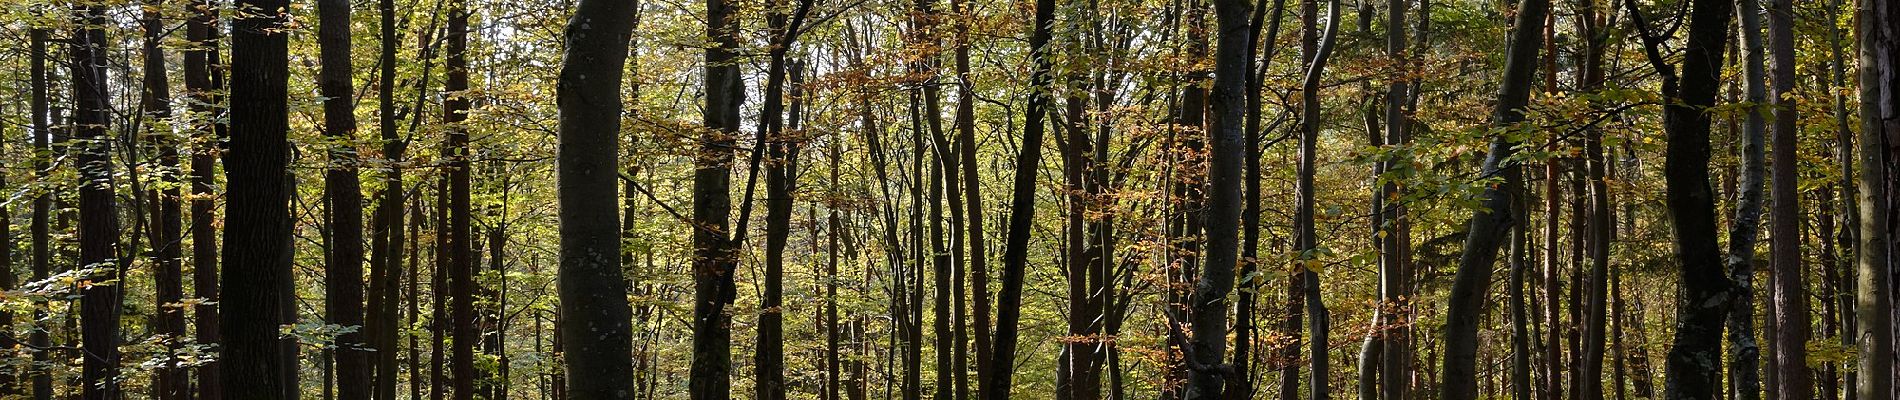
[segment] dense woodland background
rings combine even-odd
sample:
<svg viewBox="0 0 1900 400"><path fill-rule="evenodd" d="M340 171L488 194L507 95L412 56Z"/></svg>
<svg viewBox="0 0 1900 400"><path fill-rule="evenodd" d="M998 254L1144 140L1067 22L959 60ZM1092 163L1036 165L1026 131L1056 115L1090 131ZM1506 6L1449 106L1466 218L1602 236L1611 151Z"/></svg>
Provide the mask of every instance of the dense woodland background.
<svg viewBox="0 0 1900 400"><path fill-rule="evenodd" d="M1894 399L1894 378L1900 186L1900 3L1893 0L909 0L313 0L0 0L0 386L0 398L317 399L1068 399Z"/></svg>

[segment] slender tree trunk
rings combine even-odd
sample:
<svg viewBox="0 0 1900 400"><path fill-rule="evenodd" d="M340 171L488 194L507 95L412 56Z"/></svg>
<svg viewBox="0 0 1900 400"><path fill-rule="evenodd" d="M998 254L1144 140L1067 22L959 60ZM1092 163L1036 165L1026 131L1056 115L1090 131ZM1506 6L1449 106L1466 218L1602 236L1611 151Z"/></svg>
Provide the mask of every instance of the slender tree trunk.
<svg viewBox="0 0 1900 400"><path fill-rule="evenodd" d="M142 107L146 117L146 140L153 144L160 183L149 189L146 197L151 200L152 222L147 228L154 268L154 304L158 304L152 321L153 333L164 335L162 363L153 373L153 398L163 400L182 400L187 398L189 383L188 371L179 366L177 353L185 345L185 319L183 307L182 266L183 215L181 205L177 143L169 133L150 128L172 118L169 83L166 74L166 59L160 45L165 36L162 2L154 0L147 2L141 23L144 36L143 44ZM10 281L11 273L5 275Z"/></svg>
<svg viewBox="0 0 1900 400"><path fill-rule="evenodd" d="M471 196L471 152L468 128L462 125L467 117L470 106L467 58L468 24L472 11L465 0L451 0L448 6L447 27L445 46L445 77L443 103L443 119L448 128L443 157L447 183L447 261L450 309L451 348L450 367L452 378L450 392L454 400L472 400L475 396L475 381L480 372L476 370L474 359L475 344L479 341L476 324L478 317L474 308L474 298L478 290L475 286L475 254L473 248Z"/></svg>
<svg viewBox="0 0 1900 400"><path fill-rule="evenodd" d="M993 373L989 367L991 355L990 299L983 206L985 202L982 193L975 135L974 83L971 79L969 21L973 17L968 0L952 0L950 4L953 12L953 29L955 33L954 60L958 91L953 122L963 188L962 192L967 196L965 217L967 238L963 244L968 247L968 269L970 273L970 296L972 319L967 322L974 327L974 368L977 382L988 382ZM987 399L986 392L979 387L975 397L980 400Z"/></svg>
<svg viewBox="0 0 1900 400"><path fill-rule="evenodd" d="M986 400L1009 400L1014 366L1029 241L1032 231L1036 190L1036 173L1040 164L1042 145L1053 65L1050 46L1056 6L1054 0L1037 0L1030 43L1031 55L1034 65L1030 80L1030 93L1024 111L1025 115L1021 145L1014 172L1010 216L1002 260L1001 290L997 302L997 320L990 364L993 373L982 387Z"/></svg>
<svg viewBox="0 0 1900 400"><path fill-rule="evenodd" d="M1708 175L1710 116L1703 110L1714 104L1722 62L1734 5L1722 0L1696 0L1691 3L1688 37L1680 75L1659 56L1660 39L1652 36L1640 13L1632 14L1645 43L1645 52L1663 77L1663 94L1673 100L1664 109L1664 127L1668 137L1664 166L1666 196L1677 260L1680 264L1675 317L1677 327L1667 362L1665 399L1712 399L1720 390L1720 336L1725 308L1733 287L1724 273L1716 233L1715 198Z"/></svg>
<svg viewBox="0 0 1900 400"><path fill-rule="evenodd" d="M395 103L397 48L402 43L397 31L395 0L378 0L379 22L378 118L383 160L383 188L377 212L381 214L376 231L381 238L381 275L372 274L373 286L380 295L370 301L381 306L370 311L378 315L371 320L380 325L375 338L375 356L376 386L373 398L379 400L394 400L397 395L398 372L397 343L400 331L405 331L398 309L404 298L408 298L412 307L417 298L413 295L403 297L398 289L402 284L405 269L413 270L415 263L404 264L405 211L407 201L403 162L408 143L399 134L397 124L398 117Z"/></svg>
<svg viewBox="0 0 1900 400"><path fill-rule="evenodd" d="M1302 110L1300 145L1298 167L1297 199L1293 224L1296 256L1303 266L1305 302L1308 321L1310 373L1308 400L1324 400L1330 397L1329 351L1330 315L1321 296L1320 271L1324 265L1314 218L1316 198L1315 179L1318 156L1317 152L1322 112L1319 97L1325 68L1333 51L1338 33L1340 14L1340 0L1331 0L1328 4L1328 17L1324 33L1305 70L1302 88Z"/></svg>
<svg viewBox="0 0 1900 400"><path fill-rule="evenodd" d="M1210 96L1213 121L1207 136L1210 147L1208 173L1207 262L1191 299L1193 340L1190 355L1188 399L1222 399L1226 373L1231 373L1234 369L1224 365L1229 314L1226 298L1235 285L1235 267L1239 261L1239 222L1242 207L1243 165L1248 146L1244 132L1246 75L1251 4L1245 0L1215 0L1218 30L1214 88ZM1323 67L1326 50L1321 50L1314 67L1308 73L1308 89L1313 88ZM1327 49L1337 22L1329 24ZM1325 356L1316 357L1316 367L1324 364ZM1314 382L1324 382L1324 374L1318 374ZM1335 0L1331 9L1337 16L1338 4ZM1315 383L1314 388L1326 387L1324 383ZM1308 184L1301 193L1311 193ZM1323 392L1314 399L1323 398Z"/></svg>
<svg viewBox="0 0 1900 400"><path fill-rule="evenodd" d="M86 281L104 283L122 278L119 242L120 229L114 189L113 166L107 129L111 121L111 107L107 76L107 41L104 30L107 20L104 5L82 5L73 9L76 24L70 46L74 103L74 139L78 141L75 162L79 177L79 242L78 277ZM83 398L87 400L108 400L120 397L118 380L121 285L115 284L80 285L81 344L84 352L82 367Z"/></svg>
<svg viewBox="0 0 1900 400"><path fill-rule="evenodd" d="M1488 185L1479 198L1484 208L1473 214L1448 301L1441 397L1446 400L1468 400L1477 398L1477 362L1478 327L1491 282L1493 266L1507 230L1523 223L1514 218L1515 195L1521 188L1522 177L1517 164L1505 161L1511 158L1517 143L1508 137L1500 136L1493 139L1480 174L1485 179L1502 178L1502 185ZM1550 8L1549 0L1523 0L1519 5L1499 91L1493 121L1494 127L1509 128L1523 121L1523 108L1528 102L1538 50L1541 46L1542 25Z"/></svg>
<svg viewBox="0 0 1900 400"><path fill-rule="evenodd" d="M335 325L361 327L364 323L362 266L363 252L362 199L357 169L357 155L354 141L356 128L350 29L351 3L347 0L322 0L317 3L321 70L319 74L319 88L323 98L324 119L323 134L330 140L329 163L325 171L325 202L327 206L327 247L329 264L325 269L328 294L326 304L328 319ZM365 335L356 332L338 334L335 353L338 395L348 399L367 399L372 395L370 352L366 351Z"/></svg>
<svg viewBox="0 0 1900 400"><path fill-rule="evenodd" d="M1773 316L1777 329L1773 351L1774 375L1777 381L1775 398L1791 400L1813 398L1813 392L1806 350L1810 327L1808 318L1807 289L1802 263L1801 244L1801 196L1797 189L1798 169L1797 118L1793 102L1796 74L1796 65L1793 18L1793 0L1770 0L1767 25L1773 56L1772 60L1774 117L1773 134L1774 157L1773 166L1773 221L1772 244L1774 277L1771 294L1776 311Z"/></svg>
<svg viewBox="0 0 1900 400"><path fill-rule="evenodd" d="M236 399L276 398L298 387L298 383L289 379L298 366L287 362L290 356L278 335L282 325L294 323L294 315L286 314L285 291L294 288L291 267L291 220L289 209L291 186L288 173L287 38L288 14L269 11L243 14L233 20L230 101L230 150L225 156L227 191L224 239L220 326L220 372L224 396ZM238 2L239 8L255 10L284 10L289 4L280 0L245 0Z"/></svg>
<svg viewBox="0 0 1900 400"><path fill-rule="evenodd" d="M36 27L29 31L29 70L31 89L30 99L33 152L32 161L36 180L46 181L52 169L50 139L53 134L50 128L48 99L49 73L46 63L49 30ZM50 272L52 247L49 222L53 197L43 192L34 195L29 231L32 237L31 276L34 281L48 279ZM35 322L28 339L29 344L39 348L49 348L51 344L45 320L48 301L36 300L33 305ZM37 368L31 371L32 399L37 400L50 400L53 395L52 372ZM32 352L32 360L35 365L44 365L50 357L47 351ZM204 319L201 308L200 320Z"/></svg>
<svg viewBox="0 0 1900 400"><path fill-rule="evenodd" d="M1766 176L1764 165L1766 121L1759 109L1767 104L1767 97L1764 49L1761 38L1760 2L1756 0L1740 0L1737 14L1741 23L1741 46L1746 84L1746 101L1751 105L1740 140L1741 156L1741 171L1738 181L1737 203L1729 231L1730 242L1725 265L1734 284L1734 304L1728 308L1729 368L1731 391L1737 400L1757 400L1761 398L1762 385L1759 364L1759 348L1754 321L1754 262L1763 202ZM1783 225L1778 219L1776 225Z"/></svg>
<svg viewBox="0 0 1900 400"><path fill-rule="evenodd" d="M704 125L708 128L699 143L700 147L695 164L692 217L695 228L693 233L695 298L693 329L693 357L689 386L693 400L724 400L730 398L730 318L723 309L733 302L736 292L733 275L737 260L727 229L731 208L729 171L732 161L732 147L741 123L740 115L745 93L737 63L738 30L731 6L726 0L706 0L707 16L707 35L715 45L706 49Z"/></svg>

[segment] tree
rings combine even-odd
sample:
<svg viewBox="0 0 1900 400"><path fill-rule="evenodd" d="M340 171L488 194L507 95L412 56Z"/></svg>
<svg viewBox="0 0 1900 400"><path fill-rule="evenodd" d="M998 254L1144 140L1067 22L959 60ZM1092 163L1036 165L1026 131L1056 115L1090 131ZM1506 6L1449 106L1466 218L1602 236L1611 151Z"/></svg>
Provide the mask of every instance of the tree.
<svg viewBox="0 0 1900 400"><path fill-rule="evenodd" d="M1797 115L1793 104L1796 81L1796 58L1794 52L1793 0L1770 0L1767 21L1772 58L1774 120L1773 131L1773 184L1772 233L1773 275L1771 296L1774 307L1775 340L1772 357L1778 392L1775 397L1783 399L1814 398L1806 350L1810 328L1801 250L1801 196L1797 189L1798 149Z"/></svg>
<svg viewBox="0 0 1900 400"><path fill-rule="evenodd" d="M237 3L240 10L250 10L233 18L230 75L230 146L224 160L227 188L220 309L221 357L219 361L223 396L233 399L276 399L299 386L291 377L298 366L286 362L285 347L277 334L283 325L294 322L294 316L286 312L285 292L292 289L291 260L290 180L288 175L287 44L288 2L280 0L245 0Z"/></svg>
<svg viewBox="0 0 1900 400"><path fill-rule="evenodd" d="M733 243L729 243L728 221L731 213L730 184L733 138L740 127L740 113L745 91L739 76L739 66L734 61L738 47L737 24L727 0L706 0L706 33L713 43L705 51L705 86L704 129L699 140L699 153L695 157L692 221L693 273L694 281L693 354L689 385L693 400L722 400L730 398L731 342L730 317L723 308L734 301L736 289L733 276L737 261Z"/></svg>
<svg viewBox="0 0 1900 400"><path fill-rule="evenodd" d="M1244 133L1246 70L1250 33L1248 29L1251 4L1245 0L1215 0L1218 31L1214 87L1211 98L1212 129L1207 132L1210 149L1207 232L1208 238L1206 263L1191 300L1193 340L1190 354L1188 399L1223 399L1224 370L1232 369L1221 365L1226 358L1228 319L1227 297L1236 284L1235 268L1239 261L1239 222L1242 206L1242 169L1248 146ZM1323 66L1317 66L1309 74L1316 75ZM1334 1L1332 11L1337 15L1338 3ZM1323 65L1323 52L1316 64ZM1315 388L1328 386L1319 382ZM1303 193L1311 191L1307 185Z"/></svg>
<svg viewBox="0 0 1900 400"><path fill-rule="evenodd" d="M1666 399L1713 399L1719 388L1719 338L1732 284L1724 273L1715 233L1714 199L1708 174L1710 117L1704 110L1714 104L1723 56L1733 4L1724 1L1698 0L1689 4L1689 30L1680 73L1660 56L1661 40L1651 34L1633 0L1627 3L1632 10L1632 20L1644 42L1645 53L1662 78L1662 93L1671 100L1664 108L1664 127L1668 138L1664 169L1667 207L1672 225L1674 250L1679 266L1680 286L1676 294L1676 330L1666 366Z"/></svg>
<svg viewBox="0 0 1900 400"><path fill-rule="evenodd" d="M564 363L567 395L579 399L629 398L633 392L631 307L627 301L628 282L620 267L620 243L615 194L620 126L622 71L633 26L633 7L629 2L589 0L579 3L565 30L567 42L558 88L560 112L561 245L560 286Z"/></svg>
<svg viewBox="0 0 1900 400"><path fill-rule="evenodd" d="M106 13L104 5L82 5L74 9L76 23L70 48L75 109L74 116L74 138L78 140L75 162L79 173L79 275L85 281L80 284L82 332L81 341L85 353L82 376L83 398L89 400L115 399L119 396L118 381L121 286L118 282L125 275L121 267L119 240L120 229L114 193L113 164L110 159L111 143L107 133L111 110L107 69Z"/></svg>
<svg viewBox="0 0 1900 400"><path fill-rule="evenodd" d="M1489 184L1477 198L1482 206L1471 217L1451 290L1446 317L1445 352L1440 396L1449 400L1465 400L1478 398L1477 371L1478 323L1484 307L1498 250L1510 228L1521 223L1513 217L1514 198L1522 182L1520 166L1510 161L1518 143L1506 133L1493 137L1479 176L1485 179L1502 178L1502 184ZM1524 120L1523 108L1528 102L1532 76L1542 38L1540 32L1550 7L1548 0L1524 0L1519 3L1516 20L1510 32L1510 43L1491 126L1499 130L1511 129Z"/></svg>
<svg viewBox="0 0 1900 400"><path fill-rule="evenodd" d="M338 325L361 327L364 323L362 264L364 254L363 237L362 200L354 141L356 128L350 29L351 3L347 0L322 0L317 2L319 43L322 68L319 74L319 89L323 96L324 136L330 140L329 161L324 179L328 235L326 280L328 292L326 309L330 322ZM336 361L338 394L341 398L366 399L372 396L371 355L366 336L359 331L340 334L337 338Z"/></svg>
<svg viewBox="0 0 1900 400"><path fill-rule="evenodd" d="M1900 53L1900 5L1890 0L1868 0L1857 7L1860 77L1860 99L1861 131L1859 141L1860 158L1862 169L1859 181L1859 216L1856 281L1856 343L1861 354L1892 354L1894 348L1892 282L1893 252L1890 203L1894 201L1893 139L1900 131L1900 90L1899 62L1892 60L1893 54ZM1894 389L1894 360L1890 357L1860 357L1856 393L1860 399L1876 399L1890 396Z"/></svg>
<svg viewBox="0 0 1900 400"><path fill-rule="evenodd" d="M152 247L150 251L156 271L154 278L154 304L161 305L151 322L154 332L165 336L163 362L153 379L154 398L166 400L181 400L186 398L189 385L187 371L181 367L177 353L182 348L185 331L182 301L182 218L177 145L172 135L157 128L172 118L169 83L167 77L165 54L160 45L165 36L162 8L163 2L148 0L141 22L143 63L141 85L141 97L147 125L146 140L152 146L154 163L160 169L158 182L154 182L145 195L151 215L150 224L145 230Z"/></svg>
<svg viewBox="0 0 1900 400"><path fill-rule="evenodd" d="M190 233L192 241L193 295L205 301L195 307L194 338L198 344L215 344L220 342L220 315L217 304L219 299L218 234L216 229L217 207L213 195L216 185L217 151L222 148L224 125L217 117L219 96L214 93L223 83L222 69L216 67L219 57L217 37L220 27L217 8L205 2L191 2L194 11L187 20L186 39L192 45L183 54L184 85L190 101L191 118L188 123L192 142L190 165L191 180ZM217 363L212 361L200 365L197 369L197 398L209 400L222 400L222 384Z"/></svg>
<svg viewBox="0 0 1900 400"><path fill-rule="evenodd" d="M1040 161L1045 112L1050 98L1051 71L1053 66L1050 56L1055 4L1054 0L1037 0L1029 45L1034 66L1031 74L1029 95L1024 110L1023 134L1014 172L1010 214L1002 258L1001 290L997 299L997 317L989 365L993 372L981 387L985 400L1008 400L1010 396L1012 375L1014 369L1029 239L1035 207L1036 171Z"/></svg>

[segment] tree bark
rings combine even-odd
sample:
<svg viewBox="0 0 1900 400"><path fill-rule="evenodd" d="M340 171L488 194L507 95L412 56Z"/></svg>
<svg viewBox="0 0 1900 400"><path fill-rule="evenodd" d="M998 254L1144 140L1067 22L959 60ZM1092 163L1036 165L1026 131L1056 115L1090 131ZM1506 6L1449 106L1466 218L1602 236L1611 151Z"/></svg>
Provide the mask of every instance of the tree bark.
<svg viewBox="0 0 1900 400"><path fill-rule="evenodd" d="M143 34L142 108L145 115L146 139L153 147L153 162L159 169L158 183L146 189L152 218L146 229L154 269L155 314L151 322L154 334L163 335L161 363L152 373L153 398L163 400L181 400L188 397L189 373L180 367L177 353L184 346L185 324L183 309L182 260L183 217L181 202L177 143L169 133L153 128L172 118L169 82L167 78L165 54L160 46L165 34L161 0L146 1L140 26Z"/></svg>
<svg viewBox="0 0 1900 400"><path fill-rule="evenodd" d="M1483 208L1475 212L1469 221L1467 235L1449 296L1448 303L1441 397L1447 400L1470 400L1478 397L1477 376L1478 325L1486 300L1498 251L1509 228L1522 223L1514 218L1513 207L1522 179L1518 164L1509 161L1518 143L1504 134L1493 138L1480 174L1485 179L1501 177L1503 183L1488 185L1479 198ZM1523 109L1528 102L1538 50L1541 46L1541 29L1550 7L1549 0L1523 0L1519 5L1517 18L1511 32L1511 39L1493 119L1493 129L1508 129L1524 120Z"/></svg>
<svg viewBox="0 0 1900 400"><path fill-rule="evenodd" d="M708 128L701 138L695 161L692 220L694 225L692 244L694 249L693 273L695 285L693 332L693 358L689 382L692 400L724 400L730 398L731 343L730 318L723 309L733 302L736 292L733 275L738 259L727 229L731 208L729 171L732 161L732 147L741 123L740 114L745 92L736 60L739 46L737 22L727 0L706 0L707 16L707 35L714 45L706 49L704 125Z"/></svg>
<svg viewBox="0 0 1900 400"><path fill-rule="evenodd" d="M1889 221L1891 214L1889 207L1893 197L1891 158L1890 151L1900 133L1900 64L1894 57L1900 54L1900 5L1890 0L1868 0L1860 3L1856 10L1860 45L1860 101L1862 130L1859 143L1862 172L1859 182L1859 236L1856 281L1856 340L1860 354L1873 356L1860 357L1856 392L1859 399L1883 399L1893 395L1894 359L1878 355L1893 354L1894 347L1892 286L1893 247Z"/></svg>
<svg viewBox="0 0 1900 400"><path fill-rule="evenodd" d="M1040 163L1043 137L1053 65L1050 46L1056 6L1054 0L1036 0L1030 45L1033 68L1030 79L1030 91L1026 105L1022 139L1014 173L1010 216L1002 260L1001 290L997 300L997 319L990 366L994 373L981 386L987 400L1009 400L1014 366L1029 241L1032 231L1036 190L1036 173Z"/></svg>
<svg viewBox="0 0 1900 400"><path fill-rule="evenodd" d="M1774 161L1773 166L1772 252L1774 277L1771 294L1776 311L1773 317L1777 328L1772 360L1777 381L1775 399L1807 399L1813 397L1813 388L1809 372L1806 348L1811 327L1808 319L1807 290L1801 252L1802 198L1797 188L1798 170L1798 135L1793 92L1796 84L1796 65L1793 18L1793 0L1770 0L1767 23L1772 59L1774 119L1773 132Z"/></svg>
<svg viewBox="0 0 1900 400"><path fill-rule="evenodd" d="M629 398L633 395L632 312L627 299L628 279L622 271L616 195L622 106L621 86L633 25L633 4L625 1L582 0L564 30L567 43L558 88L561 135L559 145L561 256L559 291L561 296L562 338L560 349L564 355L566 395L578 399L608 399Z"/></svg>
<svg viewBox="0 0 1900 400"><path fill-rule="evenodd" d="M104 27L107 23L104 5L82 5L74 9L75 27L70 47L72 88L75 104L73 127L76 150L75 165L78 171L79 253L77 270L83 283L79 285L81 330L81 343L85 355L82 364L82 398L89 400L115 399L120 395L117 380L119 357L120 306L122 285L110 282L124 276L120 259L119 237L120 230L114 194L113 164L110 158L111 139L107 135L108 126L112 123L107 73L108 51Z"/></svg>
<svg viewBox="0 0 1900 400"><path fill-rule="evenodd" d="M280 326L294 322L294 316L286 312L285 291L293 289L291 262L291 221L289 207L291 184L288 174L287 37L288 15L281 11L246 12L233 20L230 101L230 149L226 156L227 207L224 236L221 314L220 373L225 397L237 399L277 398L299 386L291 377L298 366L286 362L289 355L279 336ZM242 0L238 7L255 10L285 10L288 4L281 0Z"/></svg>
<svg viewBox="0 0 1900 400"><path fill-rule="evenodd" d="M350 26L351 3L347 0L319 0L317 5L321 69L318 80L323 106L324 124L322 132L329 141L329 162L324 174L325 189L328 266L324 269L327 292L326 311L330 323L347 327L364 325L362 262L364 254L363 244L362 199L357 169L357 153L354 142L356 128ZM348 332L337 335L335 353L338 395L348 399L368 399L372 393L369 370L372 366L365 335L358 332Z"/></svg>

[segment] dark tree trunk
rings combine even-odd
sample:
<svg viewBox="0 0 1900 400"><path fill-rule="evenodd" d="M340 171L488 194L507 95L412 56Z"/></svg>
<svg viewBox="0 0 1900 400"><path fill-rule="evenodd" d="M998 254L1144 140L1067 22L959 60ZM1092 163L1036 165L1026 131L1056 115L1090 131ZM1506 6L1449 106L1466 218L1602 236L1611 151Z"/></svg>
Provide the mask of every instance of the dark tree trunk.
<svg viewBox="0 0 1900 400"><path fill-rule="evenodd" d="M1227 297L1236 284L1235 267L1239 261L1239 224L1242 210L1243 166L1248 148L1244 130L1250 15L1250 3L1245 0L1215 0L1218 32L1210 113L1213 119L1207 138L1210 145L1208 173L1207 261L1191 298L1193 341L1188 353L1189 375L1186 399L1224 399L1223 387L1232 368L1222 365L1226 358L1228 320ZM1310 89L1324 65L1325 49L1308 76ZM1315 357L1317 365L1323 365L1325 357ZM1313 386L1323 394L1324 382ZM1329 35L1337 25L1329 23ZM1323 382L1323 374L1314 382ZM1332 11L1339 11L1335 1ZM1323 49L1330 48L1330 39Z"/></svg>
<svg viewBox="0 0 1900 400"><path fill-rule="evenodd" d="M280 326L294 322L294 315L285 312L290 306L285 300L293 286L291 266L291 220L289 205L292 185L288 171L287 44L286 13L245 13L233 21L230 102L230 150L225 154L227 197L223 257L222 298L220 360L224 396L236 399L277 398L296 389L294 356L279 337ZM259 10L283 10L289 5L283 0L243 0L238 3L241 8Z"/></svg>
<svg viewBox="0 0 1900 400"><path fill-rule="evenodd" d="M1050 97L1051 72L1053 65L1050 46L1056 5L1054 0L1037 0L1030 43L1031 55L1034 65L1030 79L1030 93L1025 107L1023 134L1014 172L1010 216L1002 260L1001 290L997 300L997 319L990 366L993 374L981 386L987 400L1009 400L1017 342L1029 241L1032 231L1036 190L1036 173L1040 164L1045 119Z"/></svg>
<svg viewBox="0 0 1900 400"><path fill-rule="evenodd" d="M794 75L802 72L796 62L788 62L787 56L812 1L804 0L789 14L783 11L774 11L766 17L775 44L770 50L761 116L757 133L759 141L754 145L764 149L763 156L770 159L766 174L766 246L764 280L755 363L756 398L762 400L784 400L787 385L784 372L783 282L784 250L789 240L796 175L798 143L785 128L785 85L788 67ZM761 155L754 153L752 171L756 174ZM795 102L792 110L795 124L799 105ZM751 194L751 182L749 177L747 192L748 202ZM742 221L739 225L742 230L746 223ZM799 89L793 88L792 92L795 96ZM744 237L742 232L734 237Z"/></svg>
<svg viewBox="0 0 1900 400"><path fill-rule="evenodd" d="M158 184L148 188L145 197L150 200L151 224L146 227L154 271L155 314L151 321L153 332L164 336L161 363L152 373L152 398L163 400L182 400L187 398L189 383L188 371L179 366L177 353L185 344L185 320L183 306L177 306L183 299L182 261L183 215L177 170L179 160L176 140L168 133L152 128L172 118L169 82L166 75L166 59L160 45L165 35L161 1L153 0L147 3L141 23L144 36L142 47L143 59L142 98L147 138L154 148L153 158L160 172Z"/></svg>
<svg viewBox="0 0 1900 400"><path fill-rule="evenodd" d="M443 115L447 130L443 159L447 182L447 260L452 346L450 360L452 398L456 400L472 400L475 396L475 382L481 372L476 369L474 361L475 344L479 341L476 324L478 317L474 308L474 298L478 290L475 286L475 258L472 226L471 189L471 152L468 128L461 124L466 120L470 106L467 58L468 24L471 12L465 0L453 0L449 2L445 40L445 77L443 103Z"/></svg>
<svg viewBox="0 0 1900 400"><path fill-rule="evenodd" d="M967 237L964 241L969 256L971 319L967 322L974 327L974 367L977 382L988 382L993 373L989 367L991 354L990 299L983 206L985 202L982 193L975 135L974 83L971 78L969 25L970 5L967 0L950 0L952 11L959 16L952 19L955 33L954 59L958 90L953 126L956 138L961 182L951 183L964 185L962 191L968 200L963 204L967 209L963 217L968 225ZM978 388L976 399L987 399L985 392Z"/></svg>
<svg viewBox="0 0 1900 400"><path fill-rule="evenodd" d="M1773 184L1772 233L1773 275L1771 295L1775 312L1773 317L1776 330L1772 361L1777 384L1775 398L1792 400L1813 398L1813 387L1808 366L1806 349L1810 327L1808 315L1807 290L1801 252L1802 199L1797 187L1798 171L1798 136L1793 92L1796 84L1796 65L1793 17L1793 0L1770 0L1767 24L1772 57L1774 118L1773 131Z"/></svg>
<svg viewBox="0 0 1900 400"><path fill-rule="evenodd" d="M107 129L112 122L109 86L107 78L107 41L104 30L107 20L104 5L84 5L74 8L75 27L70 47L72 88L75 104L73 127L76 150L75 163L79 178L78 277L83 280L102 283L122 278L119 243L120 230L114 194L114 175ZM81 345L85 350L81 379L83 398L87 400L106 400L119 398L118 376L121 285L115 284L80 285Z"/></svg>
<svg viewBox="0 0 1900 400"><path fill-rule="evenodd" d="M1492 279L1492 269L1508 229L1523 223L1515 219L1516 196L1522 185L1521 173L1516 163L1505 161L1512 157L1517 143L1504 135L1493 139L1480 174L1485 179L1502 178L1502 185L1489 185L1478 199L1484 208L1474 213L1469 222L1468 232L1449 296L1448 303L1441 397L1447 400L1469 400L1477 398L1477 373L1478 327ZM1525 120L1522 109L1528 102L1538 50L1541 46L1541 29L1550 8L1549 0L1523 0L1519 5L1493 117L1493 126L1507 129Z"/></svg>
<svg viewBox="0 0 1900 400"><path fill-rule="evenodd" d="M48 100L49 72L46 65L49 30L35 27L30 29L29 38L30 111L31 115L33 152L32 161L36 180L46 181L50 175L51 161L49 107ZM47 279L50 273L52 247L49 223L53 196L38 192L33 198L30 228L32 252L31 259L31 278L35 281ZM34 324L27 343L39 348L51 347L48 329L43 322L46 315L47 301L34 301ZM36 369L32 374L32 399L37 400L50 400L53 395L52 373ZM37 366L49 361L49 351L32 352L32 360Z"/></svg>
<svg viewBox="0 0 1900 400"><path fill-rule="evenodd" d="M216 155L223 139L223 125L216 116L222 109L215 104L222 98L214 92L222 86L222 68L218 67L217 36L221 28L218 21L217 8L194 3L196 11L189 19L186 34L193 47L184 52L183 62L184 82L194 118L189 123L193 145L190 164L191 178L191 228L194 296L203 301L195 306L195 342L200 345L215 345L220 343L218 241L216 204L213 197L216 185ZM221 400L223 392L218 363L213 360L197 366L197 398L203 400Z"/></svg>
<svg viewBox="0 0 1900 400"><path fill-rule="evenodd" d="M1671 221L1675 254L1680 265L1676 306L1674 343L1667 358L1665 399L1712 399L1720 393L1721 326L1733 285L1724 273L1716 232L1715 199L1708 173L1710 117L1704 110L1714 104L1733 8L1731 1L1697 0L1690 4L1689 29L1680 76L1659 54L1660 39L1651 35L1640 13L1631 14L1645 42L1645 53L1663 77L1663 94L1673 100L1664 109L1664 127L1668 137L1664 169L1667 207Z"/></svg>
<svg viewBox="0 0 1900 400"><path fill-rule="evenodd" d="M323 97L324 135L330 141L329 162L325 171L326 234L329 265L324 269L327 289L326 312L330 323L347 327L364 325L362 262L364 256L363 237L362 198L357 170L357 153L354 142L356 128L350 28L351 3L347 0L319 0L317 4L321 70L318 77L320 93ZM347 399L367 399L371 397L370 358L365 335L358 332L347 332L336 336L335 364L338 395Z"/></svg>
<svg viewBox="0 0 1900 400"><path fill-rule="evenodd" d="M411 299L410 305L414 305L415 295L403 296L398 288L403 284L404 269L416 267L414 263L405 264L405 208L407 201L403 170L407 141L400 136L397 125L398 116L395 103L397 48L401 43L396 24L395 0L378 0L379 19L378 110L379 129L383 160L383 187L378 205L375 231L378 237L380 261L371 268L381 267L380 273L372 273L371 293L371 322L380 328L374 330L373 342L377 351L374 355L375 386L373 398L377 400L394 400L397 395L398 374L397 343L400 331L405 330L398 310L404 298Z"/></svg>
<svg viewBox="0 0 1900 400"><path fill-rule="evenodd" d="M706 0L707 16L707 35L714 45L706 49L704 126L708 129L701 139L695 161L693 199L693 274L695 285L693 332L693 354L688 388L693 400L724 400L730 398L731 344L730 317L724 309L734 301L736 289L733 275L738 259L728 231L731 209L729 169L733 160L732 150L741 122L740 115L745 93L737 63L738 25L728 0Z"/></svg>

